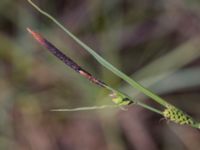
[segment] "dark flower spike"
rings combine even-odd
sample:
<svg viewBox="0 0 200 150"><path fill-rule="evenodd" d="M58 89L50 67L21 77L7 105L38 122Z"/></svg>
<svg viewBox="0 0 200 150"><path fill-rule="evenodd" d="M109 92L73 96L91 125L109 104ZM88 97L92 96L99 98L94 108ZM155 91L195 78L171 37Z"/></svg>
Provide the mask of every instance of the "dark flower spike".
<svg viewBox="0 0 200 150"><path fill-rule="evenodd" d="M39 34L36 32L35 32L29 28L27 28L28 32L42 45L46 48L55 56L62 61L68 66L81 75L88 79L92 82L102 87L105 87L106 85L105 83L99 80L94 77L89 73L83 69L76 63L70 58L63 53L57 48L43 37Z"/></svg>
<svg viewBox="0 0 200 150"><path fill-rule="evenodd" d="M46 48L55 56L62 61L68 66L78 73L83 76L89 80L93 83L109 90L116 95L114 99L112 96L112 99L115 104L122 105L128 105L134 102L128 98L124 94L119 92L108 86L103 82L97 79L88 72L80 67L77 63L76 63L70 58L63 53L57 48L43 37L39 34L36 32L35 32L29 28L27 28L27 30L34 38L35 39L42 45Z"/></svg>

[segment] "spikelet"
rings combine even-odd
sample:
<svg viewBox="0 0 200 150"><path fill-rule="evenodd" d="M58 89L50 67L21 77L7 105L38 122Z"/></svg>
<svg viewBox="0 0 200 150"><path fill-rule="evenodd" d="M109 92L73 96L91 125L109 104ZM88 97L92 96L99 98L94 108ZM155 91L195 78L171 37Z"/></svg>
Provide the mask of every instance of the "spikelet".
<svg viewBox="0 0 200 150"><path fill-rule="evenodd" d="M196 120L195 122L194 119L182 111L173 106L170 105L169 104L163 112L163 116L167 119L171 121L181 125L185 125L196 126L197 124Z"/></svg>
<svg viewBox="0 0 200 150"><path fill-rule="evenodd" d="M111 97L113 102L118 105L122 106L129 105L133 103L133 101L132 101L124 95L121 93L114 91L114 92L110 94L110 98Z"/></svg>

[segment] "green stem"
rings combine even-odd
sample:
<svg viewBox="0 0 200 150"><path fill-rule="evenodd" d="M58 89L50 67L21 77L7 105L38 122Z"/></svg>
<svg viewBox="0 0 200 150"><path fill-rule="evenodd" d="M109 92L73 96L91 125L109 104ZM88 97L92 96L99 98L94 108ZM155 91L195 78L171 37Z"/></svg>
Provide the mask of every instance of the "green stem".
<svg viewBox="0 0 200 150"><path fill-rule="evenodd" d="M81 107L68 109L63 108L65 109L53 109L50 111L58 111L62 112L65 111L69 112L72 111L73 112L78 111L82 111L95 110L99 109L112 108L116 108L120 106L116 105L102 105L100 106L95 106Z"/></svg>
<svg viewBox="0 0 200 150"><path fill-rule="evenodd" d="M163 115L163 113L159 110L150 106L145 104L138 101L134 104L136 104L151 111L152 111L161 115Z"/></svg>
<svg viewBox="0 0 200 150"><path fill-rule="evenodd" d="M191 126L198 129L200 129L200 123L199 122L194 125Z"/></svg>

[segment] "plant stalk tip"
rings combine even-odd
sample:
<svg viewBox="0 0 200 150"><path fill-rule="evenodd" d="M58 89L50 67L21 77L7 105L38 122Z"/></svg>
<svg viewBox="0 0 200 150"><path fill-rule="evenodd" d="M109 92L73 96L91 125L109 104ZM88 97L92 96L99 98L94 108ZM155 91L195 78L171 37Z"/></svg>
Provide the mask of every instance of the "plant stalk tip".
<svg viewBox="0 0 200 150"><path fill-rule="evenodd" d="M28 27L25 29L29 32L33 31Z"/></svg>

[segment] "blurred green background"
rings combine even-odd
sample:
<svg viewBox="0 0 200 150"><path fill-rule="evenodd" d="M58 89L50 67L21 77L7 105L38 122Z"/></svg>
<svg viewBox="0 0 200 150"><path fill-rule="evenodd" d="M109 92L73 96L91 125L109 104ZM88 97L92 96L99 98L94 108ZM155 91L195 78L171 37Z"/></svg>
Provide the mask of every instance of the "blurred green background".
<svg viewBox="0 0 200 150"><path fill-rule="evenodd" d="M134 97L137 91L129 86L117 77L97 63L87 52L82 49L49 20L41 15L24 0L0 0L0 150L6 150L131 150L198 150L200 146L200 134L199 130L184 126L176 125L165 120L161 116L134 105L129 107L127 111L116 109L107 109L95 111L69 112L51 112L50 110L56 108L69 108L109 104L111 103L109 93L92 84L59 61L43 48L27 33L26 28L29 27L39 32L65 53L98 78ZM194 0L106 0L34 0L39 6L47 11L60 21L71 31L115 66L144 85L196 118L200 120L200 47L200 1ZM162 109L143 95L137 98L151 105Z"/></svg>

